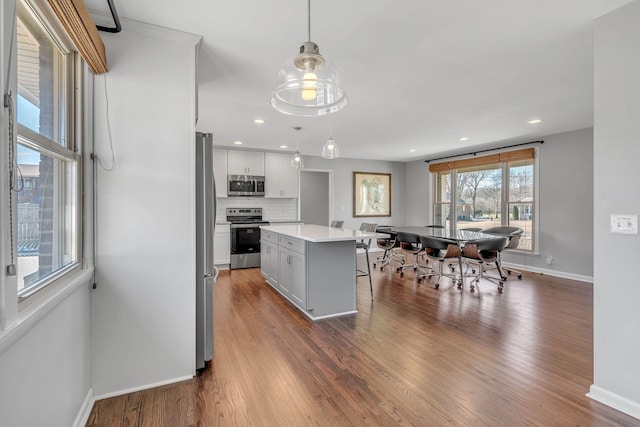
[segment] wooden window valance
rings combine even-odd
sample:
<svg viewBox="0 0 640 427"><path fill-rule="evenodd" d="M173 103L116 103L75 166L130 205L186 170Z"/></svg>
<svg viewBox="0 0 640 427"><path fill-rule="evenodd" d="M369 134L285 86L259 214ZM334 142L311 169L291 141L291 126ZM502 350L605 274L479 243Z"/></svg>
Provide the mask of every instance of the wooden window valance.
<svg viewBox="0 0 640 427"><path fill-rule="evenodd" d="M108 71L105 46L99 34L95 24L82 0L46 0L64 27L69 36L75 44L79 52L94 74L100 74Z"/></svg>
<svg viewBox="0 0 640 427"><path fill-rule="evenodd" d="M529 160L534 158L534 148L524 149L504 152L490 155L474 157L466 159L430 164L429 169L430 172L440 172L458 169L496 164L503 162L508 162L522 160Z"/></svg>

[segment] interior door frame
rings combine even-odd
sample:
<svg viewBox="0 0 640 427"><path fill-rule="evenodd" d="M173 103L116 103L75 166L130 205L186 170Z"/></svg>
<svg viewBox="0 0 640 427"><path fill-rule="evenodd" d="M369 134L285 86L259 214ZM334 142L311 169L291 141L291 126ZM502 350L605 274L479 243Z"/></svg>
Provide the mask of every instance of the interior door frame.
<svg viewBox="0 0 640 427"><path fill-rule="evenodd" d="M329 224L326 225L329 226L331 222L334 218L333 212L334 198L334 171L331 169L313 169L302 168L300 171L300 191L302 186L302 174L306 172L313 172L328 173L329 181L328 196L329 200L328 206L329 212ZM298 220L301 221L301 203L303 195L301 191L298 200Z"/></svg>

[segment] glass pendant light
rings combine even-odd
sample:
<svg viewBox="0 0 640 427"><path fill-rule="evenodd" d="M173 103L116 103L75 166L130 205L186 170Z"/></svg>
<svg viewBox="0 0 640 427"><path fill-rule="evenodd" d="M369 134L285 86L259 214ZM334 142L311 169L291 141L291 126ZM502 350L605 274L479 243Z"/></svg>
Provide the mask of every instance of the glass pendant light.
<svg viewBox="0 0 640 427"><path fill-rule="evenodd" d="M311 18L310 6L311 0L308 0L308 41L302 44L299 54L285 63L279 72L277 84L272 93L271 104L277 110L283 113L291 115L309 117L321 116L342 110L348 103L346 92L342 89L339 74L336 68L331 64L320 54L318 45L311 41L311 32L310 28Z"/></svg>
<svg viewBox="0 0 640 427"><path fill-rule="evenodd" d="M321 156L323 158L330 159L334 159L339 157L339 148L333 139L332 134L332 125L330 128L330 137L323 146Z"/></svg>
<svg viewBox="0 0 640 427"><path fill-rule="evenodd" d="M296 151L293 155L290 162L290 166L296 168L303 168L304 166L304 162L301 154L298 147L299 143L298 138L299 132L302 128L300 126L296 126L292 128L296 131Z"/></svg>

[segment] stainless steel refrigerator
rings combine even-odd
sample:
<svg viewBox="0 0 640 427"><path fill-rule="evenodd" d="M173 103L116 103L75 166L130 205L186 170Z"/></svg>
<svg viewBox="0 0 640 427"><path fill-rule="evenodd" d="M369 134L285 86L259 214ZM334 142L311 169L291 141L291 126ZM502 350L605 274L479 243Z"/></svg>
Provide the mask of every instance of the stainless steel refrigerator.
<svg viewBox="0 0 640 427"><path fill-rule="evenodd" d="M214 265L214 239L216 208L215 181L213 171L213 141L212 134L197 132L196 137L196 243L196 335L196 369L202 369L213 356L214 343L213 288L218 272Z"/></svg>

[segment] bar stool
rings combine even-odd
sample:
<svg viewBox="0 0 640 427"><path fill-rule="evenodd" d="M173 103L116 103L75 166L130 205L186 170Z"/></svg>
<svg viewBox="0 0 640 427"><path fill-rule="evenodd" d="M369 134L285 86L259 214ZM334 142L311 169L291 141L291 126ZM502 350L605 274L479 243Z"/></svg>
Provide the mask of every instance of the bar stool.
<svg viewBox="0 0 640 427"><path fill-rule="evenodd" d="M371 296L371 300L373 301L373 292L372 285L371 272L369 258L369 250L371 243L371 239L363 239L356 242L356 249L364 249L366 258L366 264L367 270L359 269L356 261L356 277L368 276L369 280ZM362 223L360 227L360 231L367 232L375 232L378 224L366 223Z"/></svg>

